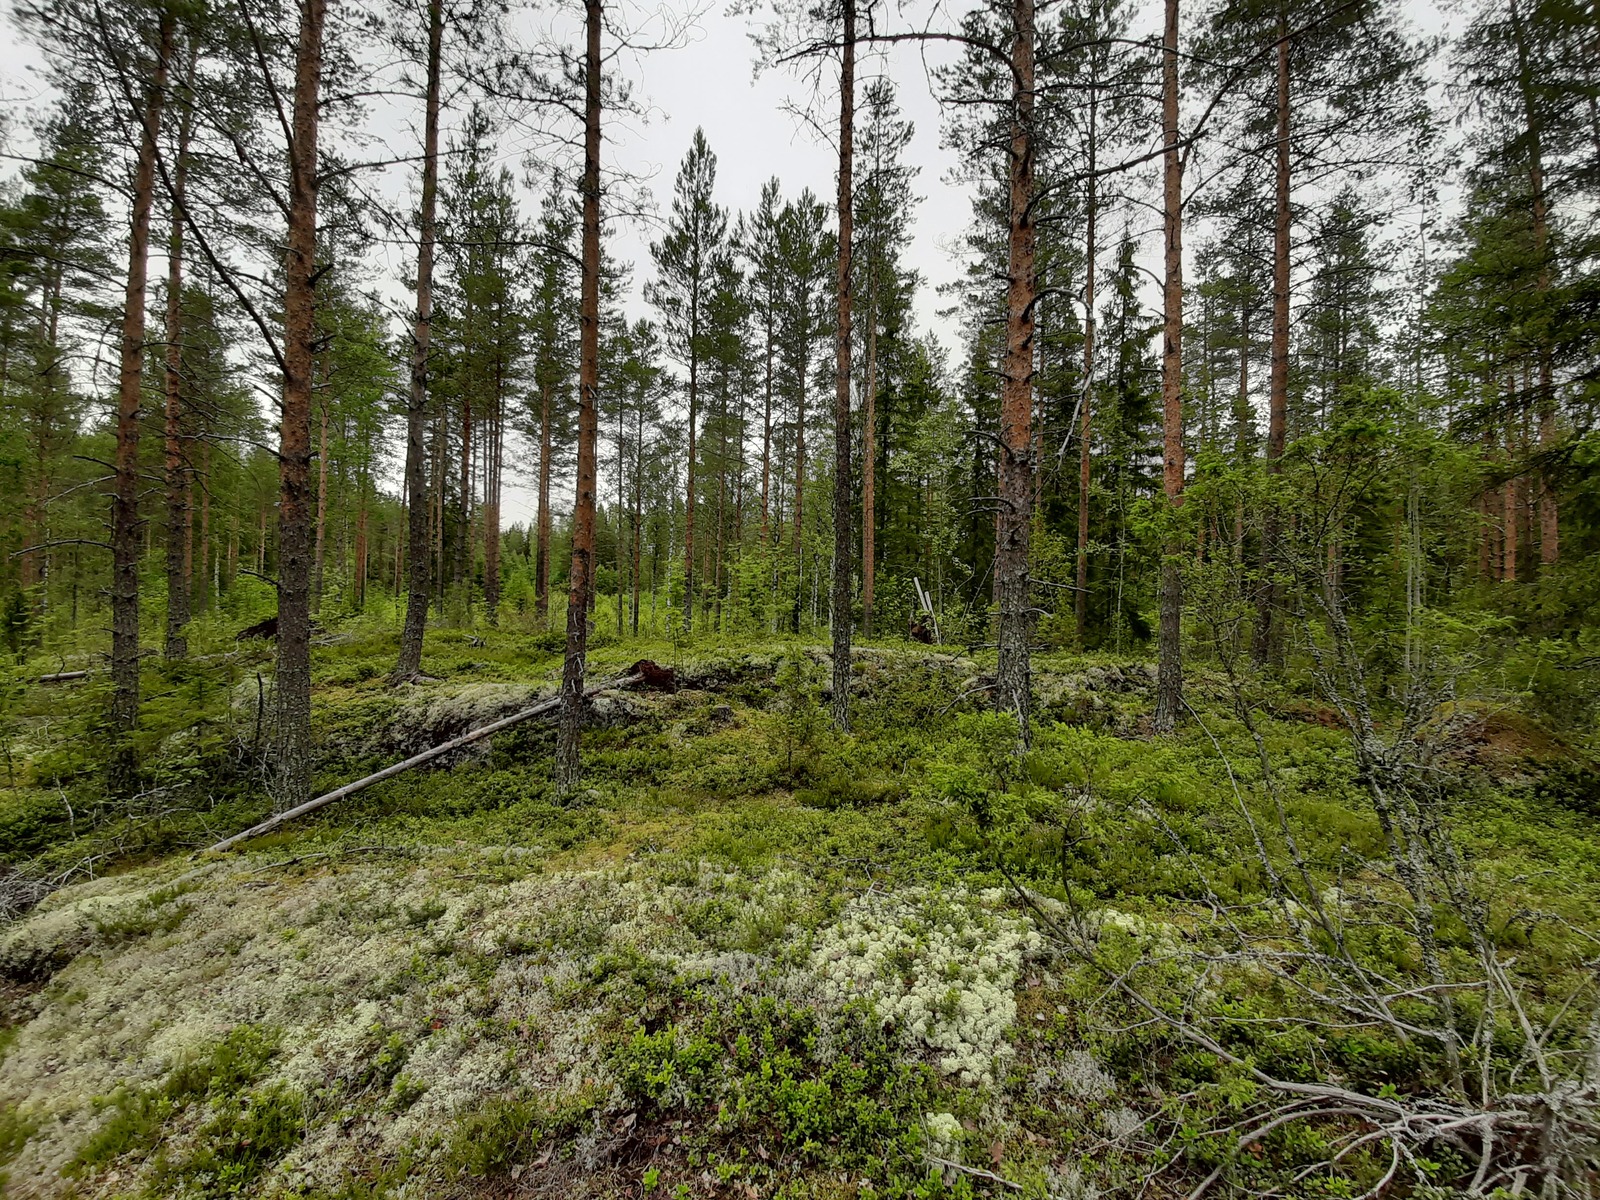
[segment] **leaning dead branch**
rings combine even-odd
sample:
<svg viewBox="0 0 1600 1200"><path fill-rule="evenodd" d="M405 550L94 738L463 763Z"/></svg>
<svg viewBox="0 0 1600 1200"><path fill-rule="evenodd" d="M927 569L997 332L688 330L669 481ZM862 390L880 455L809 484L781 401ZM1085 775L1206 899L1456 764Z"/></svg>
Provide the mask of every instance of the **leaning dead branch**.
<svg viewBox="0 0 1600 1200"><path fill-rule="evenodd" d="M459 736L285 811L208 847L206 852L220 852L276 829L288 822L327 806L482 739L558 709L561 698L553 697ZM584 699L590 699L605 691L629 688L642 684L658 687L671 685L671 672L643 659L623 675L594 685L584 690Z"/></svg>

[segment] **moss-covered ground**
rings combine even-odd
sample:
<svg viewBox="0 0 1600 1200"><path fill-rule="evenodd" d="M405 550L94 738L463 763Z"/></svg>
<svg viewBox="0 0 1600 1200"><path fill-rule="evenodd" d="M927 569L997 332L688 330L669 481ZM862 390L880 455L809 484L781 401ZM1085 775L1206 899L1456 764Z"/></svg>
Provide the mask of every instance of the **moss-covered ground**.
<svg viewBox="0 0 1600 1200"><path fill-rule="evenodd" d="M1191 672L1193 715L1173 737L1151 735L1152 671L1131 659L1041 655L1034 749L1018 761L1011 729L985 710L985 659L882 643L857 655L854 732L833 734L822 715L822 650L799 643L600 646L590 669L597 678L646 656L678 671L680 691L605 698L586 737L584 795L558 804L550 783L551 730L526 725L437 768L406 774L224 857L192 852L270 812L261 764L270 735L270 651L217 633L190 664L148 668L142 753L148 780L133 801L108 797L95 745L101 683L33 684L57 663L22 663L8 676L0 849L11 920L0 932L0 1171L12 1196L477 1196L850 1197L1184 1195L1225 1162L1227 1188L1292 1195L1362 1195L1384 1164L1359 1152L1297 1180L1338 1129L1290 1123L1241 1148L1216 1132L1261 1099L1254 1081L1122 1004L1105 972L1134 955L1173 962L1163 993L1173 1003L1271 1017L1294 1003L1249 974L1187 966L1219 909L1256 912L1292 834L1318 887L1351 892L1380 877L1386 846L1333 715L1290 685L1259 690L1255 713L1280 790L1263 787L1260 756L1218 679ZM1473 873L1493 898L1488 923L1533 1013L1553 1014L1592 971L1600 896L1596 777L1582 749L1497 701L1451 753L1451 827ZM384 623L356 620L331 626L317 652L318 783L337 785L554 688L560 645L521 632L431 632L425 662L438 681L391 689L392 635ZM1437 1056L1382 1029L1232 1023L1230 1047L1276 1074L1414 1094L1441 1086ZM1099 945L1099 964L1064 954L1033 909L1071 914ZM1416 971L1411 945L1376 930L1360 952L1398 977ZM1418 1165L1408 1187L1448 1186L1459 1163Z"/></svg>

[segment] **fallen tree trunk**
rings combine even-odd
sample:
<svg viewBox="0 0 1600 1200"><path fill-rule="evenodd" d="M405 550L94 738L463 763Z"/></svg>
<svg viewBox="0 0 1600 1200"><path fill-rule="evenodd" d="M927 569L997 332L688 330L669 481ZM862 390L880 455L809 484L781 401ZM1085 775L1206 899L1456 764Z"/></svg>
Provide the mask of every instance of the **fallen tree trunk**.
<svg viewBox="0 0 1600 1200"><path fill-rule="evenodd" d="M37 681L40 685L45 685L75 681L87 678L89 674L89 670L77 670L73 671L64 671L40 676Z"/></svg>
<svg viewBox="0 0 1600 1200"><path fill-rule="evenodd" d="M290 821L331 804L493 734L558 709L561 698L557 695L459 736L269 818L258 824L207 847L207 852L225 851L242 842L269 832ZM657 687L670 686L672 673L646 660L633 665L627 674L589 687L583 693L586 700L606 690L631 687L643 683Z"/></svg>

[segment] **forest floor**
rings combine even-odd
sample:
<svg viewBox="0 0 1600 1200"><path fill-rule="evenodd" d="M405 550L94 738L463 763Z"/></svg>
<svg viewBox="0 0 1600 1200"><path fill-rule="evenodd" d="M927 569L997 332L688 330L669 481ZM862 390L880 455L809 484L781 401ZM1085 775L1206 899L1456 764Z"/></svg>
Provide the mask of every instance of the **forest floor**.
<svg viewBox="0 0 1600 1200"><path fill-rule="evenodd" d="M570 806L552 798L549 727L526 726L377 787L223 857L191 853L268 812L257 771L268 650L219 640L208 656L146 676L149 789L131 804L104 798L89 732L99 684L30 684L58 663L25 663L13 672L5 729L11 786L0 791L0 887L13 911L0 933L0 1187L13 1196L801 1197L1186 1195L1224 1166L1228 1188L1293 1195L1361 1195L1388 1161L1364 1150L1294 1183L1338 1131L1287 1123L1242 1146L1225 1131L1266 1099L1249 1077L1128 1009L1108 982L1107 964L1165 963L1144 977L1159 1004L1273 1013L1291 1002L1203 951L1218 908L1258 908L1292 836L1323 901L1355 893L1387 852L1335 714L1287 687L1251 699L1263 743L1254 744L1218 678L1191 672L1192 716L1174 737L1151 736L1152 668L1108 656L1040 655L1034 751L1018 764L1003 724L984 711L985 659L885 642L857 655L854 733L834 735L822 719L823 651L798 643L600 646L590 666L595 679L646 656L678 671L677 693L607 695L585 740L585 794ZM1451 752L1453 835L1492 901L1489 924L1531 1007L1558 1005L1592 966L1600 891L1596 777L1583 752L1504 704L1488 705ZM333 787L554 690L560 648L511 631L431 633L425 663L438 681L391 689L392 635L372 621L334 626L317 653L318 782ZM1361 1026L1247 1032L1230 1044L1275 1073L1407 1094L1438 1086L1436 1055ZM1055 919L1085 931L1099 962L1063 947ZM1404 972L1411 949L1378 938L1366 952ZM1416 1190L1453 1176L1445 1155L1414 1168Z"/></svg>

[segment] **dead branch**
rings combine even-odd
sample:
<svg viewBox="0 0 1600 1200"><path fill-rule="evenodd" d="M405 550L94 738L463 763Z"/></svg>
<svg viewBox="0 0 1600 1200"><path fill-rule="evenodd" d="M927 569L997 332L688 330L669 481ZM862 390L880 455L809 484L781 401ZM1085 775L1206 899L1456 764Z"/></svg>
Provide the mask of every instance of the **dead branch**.
<svg viewBox="0 0 1600 1200"><path fill-rule="evenodd" d="M274 816L208 847L206 852L221 852L273 830L290 821L362 791L369 787L439 758L457 749L532 719L555 711L562 701L558 695L466 733ZM583 694L587 700L605 691L631 687L662 677L671 679L671 673L647 661L640 661L625 675L588 687Z"/></svg>

